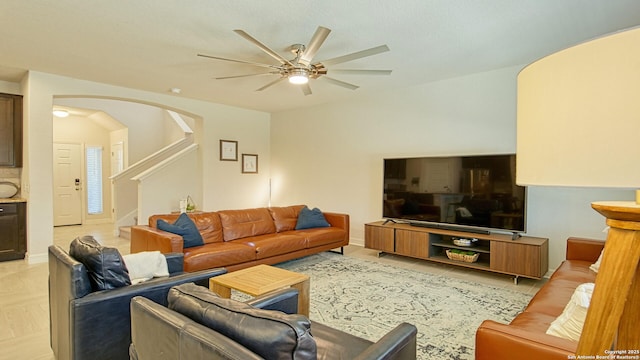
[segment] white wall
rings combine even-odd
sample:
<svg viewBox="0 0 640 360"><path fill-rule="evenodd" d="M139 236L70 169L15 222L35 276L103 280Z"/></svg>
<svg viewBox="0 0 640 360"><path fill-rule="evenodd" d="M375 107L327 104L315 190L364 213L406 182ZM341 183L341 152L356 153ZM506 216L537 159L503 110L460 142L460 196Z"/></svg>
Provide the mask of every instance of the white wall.
<svg viewBox="0 0 640 360"><path fill-rule="evenodd" d="M206 201L209 209L214 210L251 208L259 204L264 207L268 205L270 162L270 115L265 113L246 111L253 116L238 117L228 110L238 111L228 106L225 111L219 112L216 118L216 126L207 126L201 134L205 139L197 141L203 147L203 178L210 182L203 185L203 197ZM219 139L238 141L238 161L219 161ZM241 174L242 153L258 155L258 174ZM209 166L216 163L215 167ZM263 121L255 121L259 118Z"/></svg>
<svg viewBox="0 0 640 360"><path fill-rule="evenodd" d="M203 144L199 148L199 157L203 171L203 200L199 207L205 210L229 208L267 206L266 190L268 186L269 160L269 114L168 95L148 92L37 72L30 72L23 80L20 87L25 97L25 165L23 171L23 195L28 201L28 258L30 262L46 261L46 252L53 239L52 138L51 110L54 96L82 97L89 96L136 101L153 105L163 106L196 119L201 119L196 127L206 135L197 138ZM238 140L242 150L260 155L260 175L241 174L239 161L232 163L218 161L218 139ZM136 141L130 131L129 142Z"/></svg>
<svg viewBox="0 0 640 360"><path fill-rule="evenodd" d="M22 91L20 85L20 84L4 81L0 80L0 92L10 94L22 95Z"/></svg>
<svg viewBox="0 0 640 360"><path fill-rule="evenodd" d="M103 111L113 118L127 127L130 143L128 154L130 165L159 150L172 141L167 141L167 134L168 128L164 110L158 107L134 102L109 99L91 98L82 97L70 98L55 98L54 104Z"/></svg>
<svg viewBox="0 0 640 360"><path fill-rule="evenodd" d="M138 224L148 224L148 218L154 214L167 213L180 210L179 205L179 201L190 196L194 199L201 199L201 187L199 187L201 173L197 153L197 145L192 145L191 147L182 151L177 158L172 158L163 162L161 167L152 171L156 176L150 176L146 173L140 174L139 179L138 194L138 204L140 204L138 211Z"/></svg>
<svg viewBox="0 0 640 360"><path fill-rule="evenodd" d="M349 213L351 217L351 243L364 244L364 223L382 219L383 158L391 157L431 155L448 155L516 152L516 76L521 67L511 67L378 94L364 94L347 102L336 103L273 114L271 126L273 205L281 205L302 203L319 207L323 210ZM604 239L604 220L587 205L593 200L631 198L630 191L553 188L531 188L529 192L528 215L528 235L550 237L550 267L555 268L564 257L565 238L570 235L581 235Z"/></svg>

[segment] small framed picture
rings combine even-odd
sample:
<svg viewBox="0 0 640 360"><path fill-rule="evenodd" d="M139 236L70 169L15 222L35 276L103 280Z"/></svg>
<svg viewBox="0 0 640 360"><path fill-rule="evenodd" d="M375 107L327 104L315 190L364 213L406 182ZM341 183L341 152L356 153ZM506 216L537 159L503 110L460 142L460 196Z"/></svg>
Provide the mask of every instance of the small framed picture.
<svg viewBox="0 0 640 360"><path fill-rule="evenodd" d="M230 140L220 140L220 161L238 161L238 142Z"/></svg>
<svg viewBox="0 0 640 360"><path fill-rule="evenodd" d="M258 173L258 155L254 154L242 154L242 173Z"/></svg>

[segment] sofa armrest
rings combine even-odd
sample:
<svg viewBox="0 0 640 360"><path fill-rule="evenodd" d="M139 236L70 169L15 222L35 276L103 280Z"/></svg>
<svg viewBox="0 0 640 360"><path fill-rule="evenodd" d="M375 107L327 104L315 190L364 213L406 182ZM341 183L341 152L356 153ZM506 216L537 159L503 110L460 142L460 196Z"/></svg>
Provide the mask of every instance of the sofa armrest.
<svg viewBox="0 0 640 360"><path fill-rule="evenodd" d="M605 242L601 240L590 239L574 237L567 238L566 259L569 260L581 260L593 262L596 262L600 254L604 247Z"/></svg>
<svg viewBox="0 0 640 360"><path fill-rule="evenodd" d="M284 288L286 289L277 290L263 295L247 301L246 303L256 308L281 311L288 314L296 314L298 311L298 290L293 288Z"/></svg>
<svg viewBox="0 0 640 360"><path fill-rule="evenodd" d="M369 347L362 353L355 358L359 360L370 359L416 359L416 342L417 330L415 326L407 323L402 323L386 334L380 339Z"/></svg>
<svg viewBox="0 0 640 360"><path fill-rule="evenodd" d="M130 334L130 300L136 296L142 296L167 307L167 295L170 288L183 283L194 282L207 287L209 278L226 273L226 269L220 268L189 273L184 273L166 278L155 279L139 284L127 286L116 289L93 292L81 298L73 300L68 304L70 311L69 317L71 334L66 335L72 343L71 349L75 352L70 358L75 359L91 358L96 359L125 359L128 355L128 348L131 341ZM96 352L100 352L100 356L96 356Z"/></svg>
<svg viewBox="0 0 640 360"><path fill-rule="evenodd" d="M183 246L184 244L182 236L171 233L148 226L144 225L136 225L131 227L130 253L136 253L144 251L159 251L162 253L170 253L172 252L183 253Z"/></svg>
<svg viewBox="0 0 640 360"><path fill-rule="evenodd" d="M577 348L577 342L562 338L542 333L534 333L521 328L516 328L509 325L501 324L491 320L485 320L480 326L476 332L475 360L513 360L516 353L519 360L536 360L541 359L550 360L555 359L560 360L564 360L568 359L570 355L574 355Z"/></svg>
<svg viewBox="0 0 640 360"><path fill-rule="evenodd" d="M349 233L350 219L348 214L337 213L327 212L323 212L323 214L328 223L333 227L344 229L346 233L347 241L349 238Z"/></svg>

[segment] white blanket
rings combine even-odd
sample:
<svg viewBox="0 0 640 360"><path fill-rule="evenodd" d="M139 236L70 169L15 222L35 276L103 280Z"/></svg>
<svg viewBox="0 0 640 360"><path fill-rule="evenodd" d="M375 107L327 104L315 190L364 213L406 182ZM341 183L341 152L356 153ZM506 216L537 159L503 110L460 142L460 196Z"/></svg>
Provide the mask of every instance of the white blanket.
<svg viewBox="0 0 640 360"><path fill-rule="evenodd" d="M168 268L166 258L158 251L149 251L147 252L143 252L126 255L123 255L124 262L128 270L132 285L149 280L155 277L169 276Z"/></svg>

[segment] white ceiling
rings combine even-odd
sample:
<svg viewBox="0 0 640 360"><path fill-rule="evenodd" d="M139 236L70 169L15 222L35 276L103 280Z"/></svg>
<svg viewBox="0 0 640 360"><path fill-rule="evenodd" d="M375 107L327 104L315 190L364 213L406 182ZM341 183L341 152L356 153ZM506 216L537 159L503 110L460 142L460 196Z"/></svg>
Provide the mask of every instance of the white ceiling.
<svg viewBox="0 0 640 360"><path fill-rule="evenodd" d="M171 94L170 88L181 88L180 96L271 112L325 103L364 93L381 91L532 62L541 57L574 44L608 33L640 25L640 0L331 0L317 1L285 0L255 1L227 0L120 0L98 1L76 0L1 0L0 8L0 80L18 82L27 69L155 92ZM392 51L334 66L343 69L392 69L391 76L331 75L335 78L361 86L356 90L348 90L320 80L311 80L312 95L304 96L300 90L284 81L261 92L254 91L274 79L275 75L215 81L214 77L260 72L263 68L197 57L197 53L277 65L276 61L232 30L242 29L283 56L293 58L286 48L295 43L307 43L319 25L330 28L331 33L315 57L314 62L385 44Z"/></svg>

